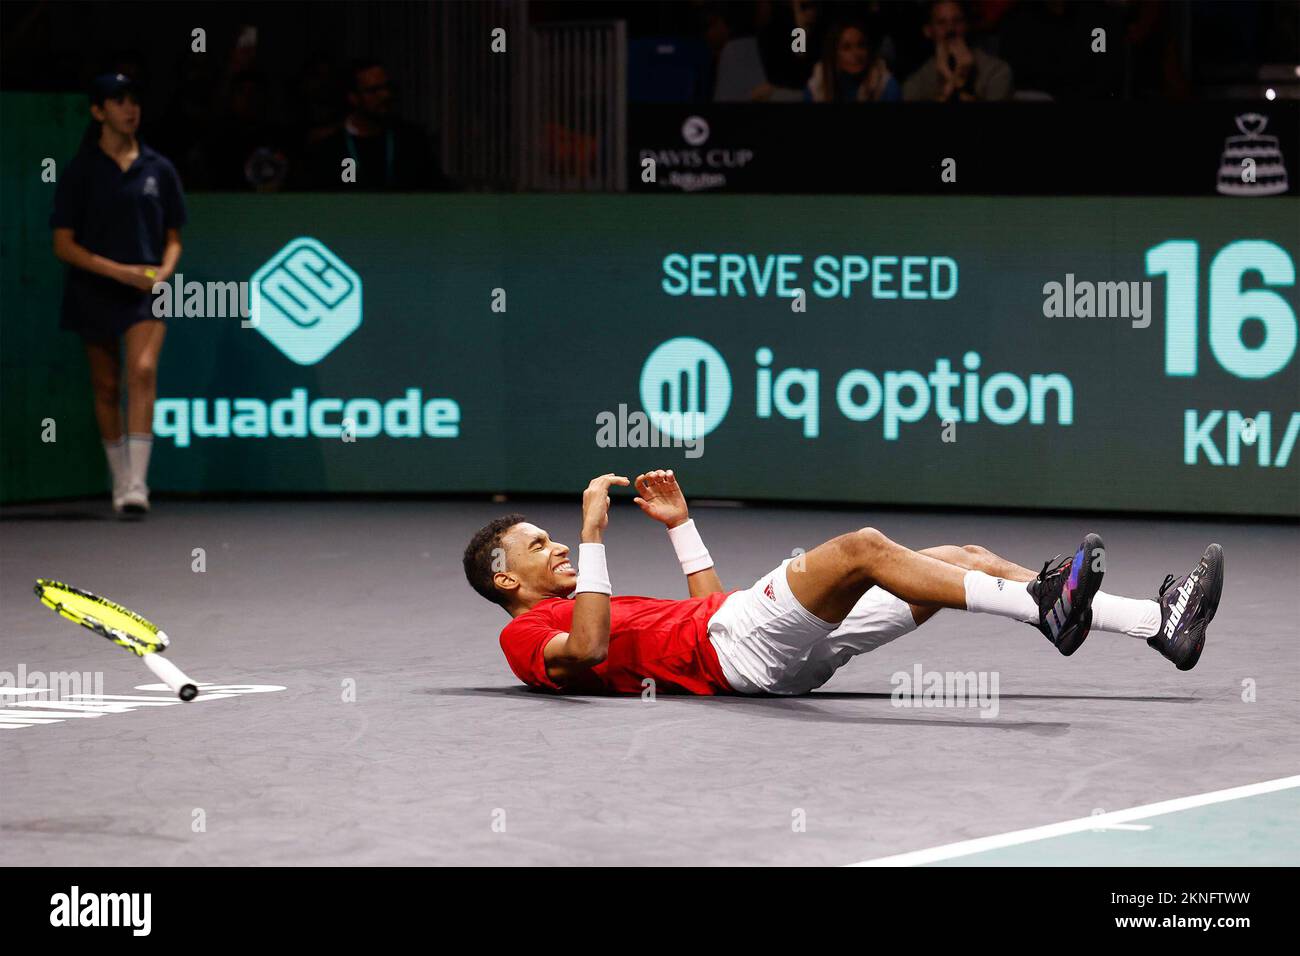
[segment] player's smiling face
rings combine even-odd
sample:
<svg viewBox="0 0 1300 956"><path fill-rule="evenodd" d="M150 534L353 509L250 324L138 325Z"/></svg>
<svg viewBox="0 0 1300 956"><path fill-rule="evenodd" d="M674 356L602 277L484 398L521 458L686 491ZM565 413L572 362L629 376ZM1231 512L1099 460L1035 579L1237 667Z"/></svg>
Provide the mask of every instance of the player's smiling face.
<svg viewBox="0 0 1300 956"><path fill-rule="evenodd" d="M570 560L570 549L566 545L552 541L546 531L530 523L525 522L513 526L501 537L505 555L507 574L516 578L519 584L518 593L523 600L568 596L576 585L576 570Z"/></svg>

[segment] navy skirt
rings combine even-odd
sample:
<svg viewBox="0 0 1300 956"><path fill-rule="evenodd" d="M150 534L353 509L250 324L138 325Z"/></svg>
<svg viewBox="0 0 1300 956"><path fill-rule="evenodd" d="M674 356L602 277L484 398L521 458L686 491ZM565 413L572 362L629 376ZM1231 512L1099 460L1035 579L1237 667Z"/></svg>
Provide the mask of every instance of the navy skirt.
<svg viewBox="0 0 1300 956"><path fill-rule="evenodd" d="M120 338L130 326L142 321L160 319L153 312L154 294L149 291L140 291L117 281L75 268L69 268L65 281L60 328L76 332L89 341L107 341Z"/></svg>

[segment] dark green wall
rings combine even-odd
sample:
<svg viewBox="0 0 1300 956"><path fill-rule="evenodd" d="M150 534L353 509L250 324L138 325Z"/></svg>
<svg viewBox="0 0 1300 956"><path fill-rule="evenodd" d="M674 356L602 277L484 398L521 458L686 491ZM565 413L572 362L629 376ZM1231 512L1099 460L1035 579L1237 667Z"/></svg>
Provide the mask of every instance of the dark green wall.
<svg viewBox="0 0 1300 956"><path fill-rule="evenodd" d="M63 267L52 255L48 221L56 183L42 182L42 162L54 158L58 174L74 154L87 121L86 98L82 95L0 93L0 425L0 501L6 502L97 494L107 489L107 474L93 413L86 360L78 336L57 329ZM43 419L55 420L55 442L42 442Z"/></svg>
<svg viewBox="0 0 1300 956"><path fill-rule="evenodd" d="M1295 355L1300 200L819 196L301 195L203 194L191 196L181 269L187 283L234 283L259 275L264 297L311 295L312 270L328 284L344 273L279 263L308 236L337 259L361 297L361 321L324 355L294 357L295 345L229 316L194 315L172 318L161 362L152 484L157 490L189 492L576 491L594 474L673 466L696 496L876 503L1115 509L1244 514L1300 515L1300 356ZM52 187L39 183L40 158L70 156L82 125L81 98L19 97L5 100L2 501L102 492L105 482L79 341L56 330L60 278L46 224ZM604 413L637 413L666 387L663 373L698 369L709 355L708 396L729 384L731 397L696 459L679 448L606 447L597 426ZM977 354L980 382L1065 378L1073 400L1066 421L1049 393L1045 416L960 418L947 442L934 377L962 375ZM1145 329L1125 319L1048 317L1043 286L1069 277L1090 282L1150 282L1153 309ZM790 283L809 290L806 313L774 290L757 291L753 275L719 295L719 260L707 261L697 289L681 288L674 257L752 256L754 268L777 256L799 257ZM418 390L420 403L456 404L458 425L409 433L402 423L350 443L330 434L348 407L402 406ZM842 402L838 386L871 380L912 402L905 379L921 383L928 405L914 422L858 413L871 390L860 385ZM824 256L893 270L879 291L868 278L845 296L818 286L814 263ZM900 296L903 258L950 263L960 278L938 282L945 295ZM774 383L815 374L816 420L765 406ZM344 302L298 318L300 343L319 343L315 329L346 322ZM39 442L43 417L58 419L58 444ZM1181 249L1190 264L1179 281L1169 279ZM507 312L491 309L494 289L506 291ZM669 340L668 362L646 363ZM1245 419L1258 419L1259 436L1242 432ZM325 427L295 427L315 412ZM1195 357L1194 375L1177 371ZM783 397L803 401L799 385Z"/></svg>

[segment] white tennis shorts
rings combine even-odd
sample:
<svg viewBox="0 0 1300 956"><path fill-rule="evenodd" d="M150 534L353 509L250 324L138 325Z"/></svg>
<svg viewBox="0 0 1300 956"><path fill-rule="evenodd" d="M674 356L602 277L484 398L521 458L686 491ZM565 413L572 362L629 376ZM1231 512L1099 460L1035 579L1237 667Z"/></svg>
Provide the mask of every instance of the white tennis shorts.
<svg viewBox="0 0 1300 956"><path fill-rule="evenodd" d="M748 589L731 594L710 619L707 630L728 681L738 693L792 695L806 693L824 684L850 658L877 648L916 629L909 604L876 586L866 591L845 620L838 625L821 620L802 607L790 589L785 572L792 559L788 559Z"/></svg>

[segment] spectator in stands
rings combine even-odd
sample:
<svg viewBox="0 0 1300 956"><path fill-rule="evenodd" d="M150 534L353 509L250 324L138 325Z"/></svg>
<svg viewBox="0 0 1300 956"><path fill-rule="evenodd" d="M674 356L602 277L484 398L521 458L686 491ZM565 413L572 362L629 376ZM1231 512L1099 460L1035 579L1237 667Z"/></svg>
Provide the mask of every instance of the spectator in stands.
<svg viewBox="0 0 1300 956"><path fill-rule="evenodd" d="M203 153L215 115L216 92L219 76L219 66L216 60L205 56L189 56L181 60L174 80L172 101L159 125L158 147L164 154L172 157L186 184L195 189L210 189L207 164Z"/></svg>
<svg viewBox="0 0 1300 956"><path fill-rule="evenodd" d="M341 107L342 96L337 84L335 67L328 57L320 55L310 57L299 72L293 84L293 115L301 134L301 142L310 147L337 131L343 111Z"/></svg>
<svg viewBox="0 0 1300 956"><path fill-rule="evenodd" d="M930 4L928 21L924 27L924 35L934 44L934 55L909 77L903 87L903 98L912 101L962 102L1004 100L1010 98L1012 91L1012 73L1007 63L978 49L972 49L966 42L967 23L963 7L955 0L935 0Z"/></svg>
<svg viewBox="0 0 1300 956"><path fill-rule="evenodd" d="M414 191L443 187L426 134L420 127L404 122L397 113L394 85L385 67L373 58L354 61L349 72L348 112L343 122L308 149L310 188L323 190ZM355 183L343 178L344 161L349 159L355 162Z"/></svg>
<svg viewBox="0 0 1300 956"><path fill-rule="evenodd" d="M814 67L821 56L820 7L818 0L789 0L774 8L763 7L772 14L762 22L754 36L744 35L729 40L718 57L714 97L718 102L802 102L805 98L805 88ZM799 50L795 50L793 31L798 27L804 31Z"/></svg>
<svg viewBox="0 0 1300 956"><path fill-rule="evenodd" d="M273 192L282 189L289 174L289 156L292 137L290 131L270 119L270 82L268 76L257 69L249 69L230 77L226 103L214 125L208 142L203 151L203 158L207 168L206 183L209 188L219 190Z"/></svg>
<svg viewBox="0 0 1300 956"><path fill-rule="evenodd" d="M899 85L890 72L883 58L871 53L865 28L859 22L834 26L826 35L823 58L815 67L807 86L807 99L820 103L896 101L901 98Z"/></svg>
<svg viewBox="0 0 1300 956"><path fill-rule="evenodd" d="M766 81L755 89L752 98L756 100L770 100L777 89L803 91L822 52L820 4L817 0L789 0L788 4L776 11L771 21L759 34L758 43ZM796 28L804 30L802 51L793 50L793 32Z"/></svg>

